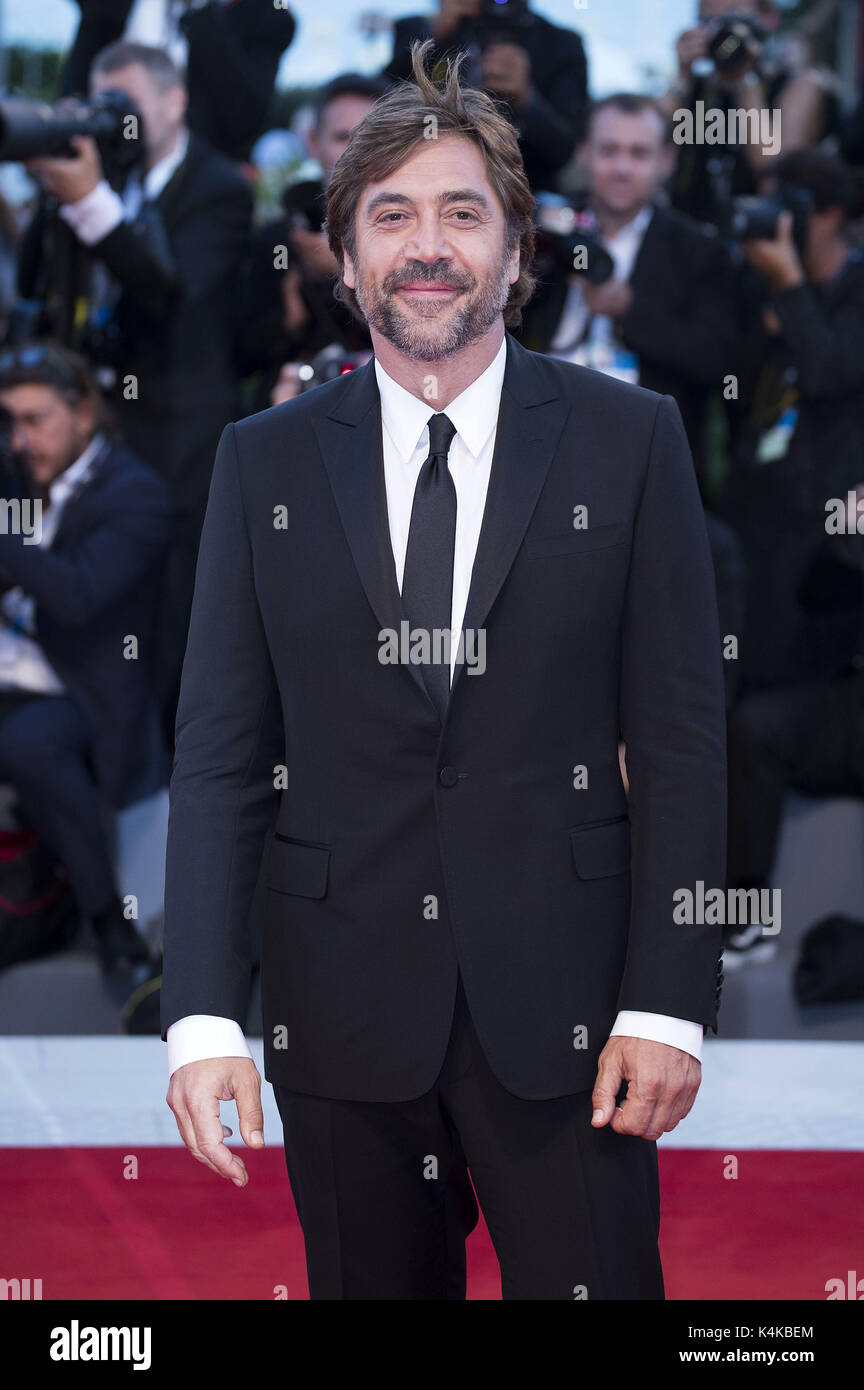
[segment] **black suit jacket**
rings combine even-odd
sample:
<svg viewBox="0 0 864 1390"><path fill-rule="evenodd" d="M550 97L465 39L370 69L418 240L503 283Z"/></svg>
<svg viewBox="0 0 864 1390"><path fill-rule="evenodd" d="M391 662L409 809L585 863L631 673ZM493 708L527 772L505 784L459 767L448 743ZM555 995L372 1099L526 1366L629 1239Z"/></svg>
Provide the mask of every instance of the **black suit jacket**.
<svg viewBox="0 0 864 1390"><path fill-rule="evenodd" d="M22 535L0 532L0 591L16 584L35 599L36 638L82 714L90 732L93 770L109 801L119 809L148 796L167 783L170 769L153 690L155 627L162 564L173 526L173 504L165 481L125 449L107 444L94 461L89 478L67 500L50 547L25 544ZM127 656L130 635L137 639L137 657Z"/></svg>
<svg viewBox="0 0 864 1390"><path fill-rule="evenodd" d="M736 351L736 324L731 269L720 239L712 228L704 226L673 210L656 207L637 254L629 282L634 294L630 311L617 321L617 335L640 358L639 384L658 393L673 395L679 406L697 466L701 466L702 440L708 391L722 388L724 374L734 370ZM540 285L525 311L520 340L534 351L549 351L563 310L567 291L567 282L559 279Z"/></svg>
<svg viewBox="0 0 864 1390"><path fill-rule="evenodd" d="M245 160L255 140L266 130L280 58L293 39L296 26L290 10L275 7L271 0L234 0L228 5L213 4L186 13L180 21L189 43L187 70L190 128L231 159ZM61 95L87 92L91 64L101 49L122 37L133 0L78 0L81 20L61 78Z"/></svg>
<svg viewBox="0 0 864 1390"><path fill-rule="evenodd" d="M267 1077L303 1093L388 1102L419 1096L433 1085L447 1046L459 963L477 1032L498 1079L517 1096L540 1099L589 1089L618 1008L660 1012L716 1025L719 928L673 923L675 889L725 883L724 696L711 559L689 451L674 401L526 351L509 335L490 485L464 625L486 630L486 671L457 672L443 728L415 666L381 664L378 635L403 617L387 525L379 402L374 363L226 429L217 457L202 540L178 712L168 842L163 1030L186 1014L209 1013L244 1021L254 943L249 907L266 850L267 909L263 932L262 985ZM617 761L619 737L625 738L631 789L626 797ZM572 526L578 505L588 507L588 529ZM579 764L587 769L587 787L574 789Z"/></svg>
<svg viewBox="0 0 864 1390"><path fill-rule="evenodd" d="M43 207L26 233L18 284L24 297L48 298L54 266L50 245L58 237L75 241L81 294L87 286L87 264L94 258L100 260L120 289L114 312L115 332L108 354L119 373L115 394L118 420L133 451L169 478L180 505L204 513L214 450L223 425L237 412L236 379L232 337L236 305L233 292L251 222L252 191L236 166L190 134L187 154L157 199L145 205L135 222L124 221L92 248L82 246L67 227ZM137 380L137 396L125 390L129 375ZM87 340L73 344L87 351Z"/></svg>

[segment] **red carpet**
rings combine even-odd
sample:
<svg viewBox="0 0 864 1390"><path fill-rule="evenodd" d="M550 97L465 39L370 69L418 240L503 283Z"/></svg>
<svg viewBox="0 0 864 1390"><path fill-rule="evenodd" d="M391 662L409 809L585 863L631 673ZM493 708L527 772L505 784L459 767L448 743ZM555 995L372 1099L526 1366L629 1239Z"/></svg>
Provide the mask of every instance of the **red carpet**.
<svg viewBox="0 0 864 1390"><path fill-rule="evenodd" d="M293 1209L281 1148L272 1147L263 1154L244 1154L251 1182L241 1191L217 1178L176 1148L0 1149L0 1193L3 1277L42 1278L43 1299L274 1299L277 1286L286 1286L288 1299L307 1298L302 1239ZM660 1153L663 1200L662 1248L668 1299L825 1299L825 1282L859 1268L864 1250L864 1210L860 1198L864 1175L864 1155L852 1152L792 1151L740 1151L737 1180L725 1179L723 1151L669 1150ZM501 1298L497 1265L486 1229L481 1223L469 1242L469 1298L481 1300ZM138 1179L123 1179L131 1155L138 1165Z"/></svg>

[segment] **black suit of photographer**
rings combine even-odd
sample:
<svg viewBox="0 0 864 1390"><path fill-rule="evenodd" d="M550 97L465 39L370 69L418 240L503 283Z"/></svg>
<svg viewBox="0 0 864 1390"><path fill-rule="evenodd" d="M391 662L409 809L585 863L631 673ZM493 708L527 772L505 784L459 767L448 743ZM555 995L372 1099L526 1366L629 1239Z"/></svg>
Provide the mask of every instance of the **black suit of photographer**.
<svg viewBox="0 0 864 1390"><path fill-rule="evenodd" d="M179 24L189 43L186 79L189 93L188 124L193 131L230 158L244 161L256 139L267 129L271 101L281 56L293 40L296 24L289 10L275 7L271 0L235 0L230 5L212 4L184 13ZM134 0L77 0L82 17L61 78L60 96L87 92L91 64L102 48L122 37Z"/></svg>
<svg viewBox="0 0 864 1390"><path fill-rule="evenodd" d="M157 198L145 202L135 221L123 221L92 247L84 247L45 201L26 232L19 270L19 291L26 298L40 300L50 308L41 329L88 353L98 367L106 358L118 373L114 393L118 422L132 449L170 482L178 511L176 537L166 577L164 622L160 633L158 686L165 713L166 734L170 736L194 579L194 569L216 444L222 428L237 410L233 339L235 302L232 291L248 234L252 208L252 190L233 164L190 134L187 154ZM113 336L100 340L69 327L71 310L87 293L96 262L105 268L119 295L113 309ZM56 304L66 323L52 323L50 310ZM130 377L136 378L135 396L126 388Z"/></svg>
<svg viewBox="0 0 864 1390"><path fill-rule="evenodd" d="M587 62L582 40L576 32L555 26L541 16L528 12L525 24L511 25L504 19L495 26L483 25L482 20L466 20L441 43L437 43L431 57L433 67L446 55L486 41L490 27L495 27L497 41L515 44L527 52L531 65L531 98L523 108L509 105L508 116L517 130L529 185L535 190L557 190L557 175L571 157L582 132L588 104ZM427 17L412 15L395 23L393 56L383 74L395 80L411 78L410 46L414 40L434 37Z"/></svg>
<svg viewBox="0 0 864 1390"><path fill-rule="evenodd" d="M719 238L675 211L657 207L646 230L629 279L634 298L629 311L615 322L616 337L639 358L639 385L675 398L680 408L698 473L702 473L705 414L709 389L720 387L733 359L735 323L730 309L728 261ZM567 299L567 280L550 274L541 281L524 313L523 326L517 335L530 350L549 352Z"/></svg>
<svg viewBox="0 0 864 1390"><path fill-rule="evenodd" d="M339 344L349 353L372 351L368 331L334 295L332 275L309 272L292 244L290 235L297 212L290 207L291 188L285 192L286 214L257 229L252 237L242 279L237 340L241 374L259 374L258 384L250 404L252 409L265 408L270 404L269 394L281 366L288 361L309 361L330 344ZM300 296L308 316L304 325L292 330L287 325L281 285L288 270L300 271ZM321 232L324 215L324 184L319 182L316 197L305 196L301 223L311 231ZM312 183L303 186L306 194L311 195ZM284 257L277 257L277 248L284 251Z"/></svg>
<svg viewBox="0 0 864 1390"><path fill-rule="evenodd" d="M826 503L864 482L864 256L854 250L841 270L832 280L771 291L749 266L742 269L738 297L741 306L741 347L735 369L740 381L740 399L735 408L733 468L722 510L741 537L749 575L748 615L741 646L742 685L753 689L782 686L806 679L836 676L839 645L822 619L803 615L798 592L825 539ZM799 413L786 453L771 460L759 462L759 441L790 405ZM767 304L778 317L780 333L768 332L762 317Z"/></svg>

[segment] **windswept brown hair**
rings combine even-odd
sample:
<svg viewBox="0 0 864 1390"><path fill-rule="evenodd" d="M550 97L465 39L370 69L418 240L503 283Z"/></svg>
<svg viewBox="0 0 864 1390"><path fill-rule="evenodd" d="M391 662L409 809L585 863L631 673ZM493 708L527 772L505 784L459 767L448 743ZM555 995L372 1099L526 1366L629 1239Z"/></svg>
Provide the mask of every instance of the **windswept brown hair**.
<svg viewBox="0 0 864 1390"><path fill-rule="evenodd" d="M487 177L504 210L508 251L518 242L520 253L520 273L509 294L502 316L507 327L519 326L522 308L533 292L535 280L530 268L534 253L533 196L529 188L515 128L492 98L482 91L461 85L459 72L465 56L462 52L442 60L443 80L440 86L426 70L426 61L434 45L433 39L411 45L413 76L382 96L353 130L345 150L337 162L327 190L326 228L329 244L341 268L345 254L355 259L355 213L365 187L389 176L434 132L435 139L455 134L474 141L483 156ZM353 291L345 284L341 272L333 293L361 320L365 321Z"/></svg>

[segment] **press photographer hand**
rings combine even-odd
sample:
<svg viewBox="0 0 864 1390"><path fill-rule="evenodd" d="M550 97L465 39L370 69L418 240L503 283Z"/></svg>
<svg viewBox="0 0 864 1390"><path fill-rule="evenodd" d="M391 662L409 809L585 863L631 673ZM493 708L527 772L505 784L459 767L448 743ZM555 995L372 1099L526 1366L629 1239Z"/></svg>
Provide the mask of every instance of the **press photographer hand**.
<svg viewBox="0 0 864 1390"><path fill-rule="evenodd" d="M746 260L777 289L792 288L805 282L805 273L793 238L793 213L785 209L779 216L775 239L756 239L741 241L741 251Z"/></svg>
<svg viewBox="0 0 864 1390"><path fill-rule="evenodd" d="M512 107L519 108L529 101L531 86L531 65L529 56L525 50L512 43L495 41L483 51L481 59L481 74L484 88L506 98Z"/></svg>
<svg viewBox="0 0 864 1390"><path fill-rule="evenodd" d="M26 161L25 167L45 191L57 199L60 204L76 203L93 191L103 178L102 162L96 142L90 136L72 136L70 142L76 153L71 157L41 157Z"/></svg>

